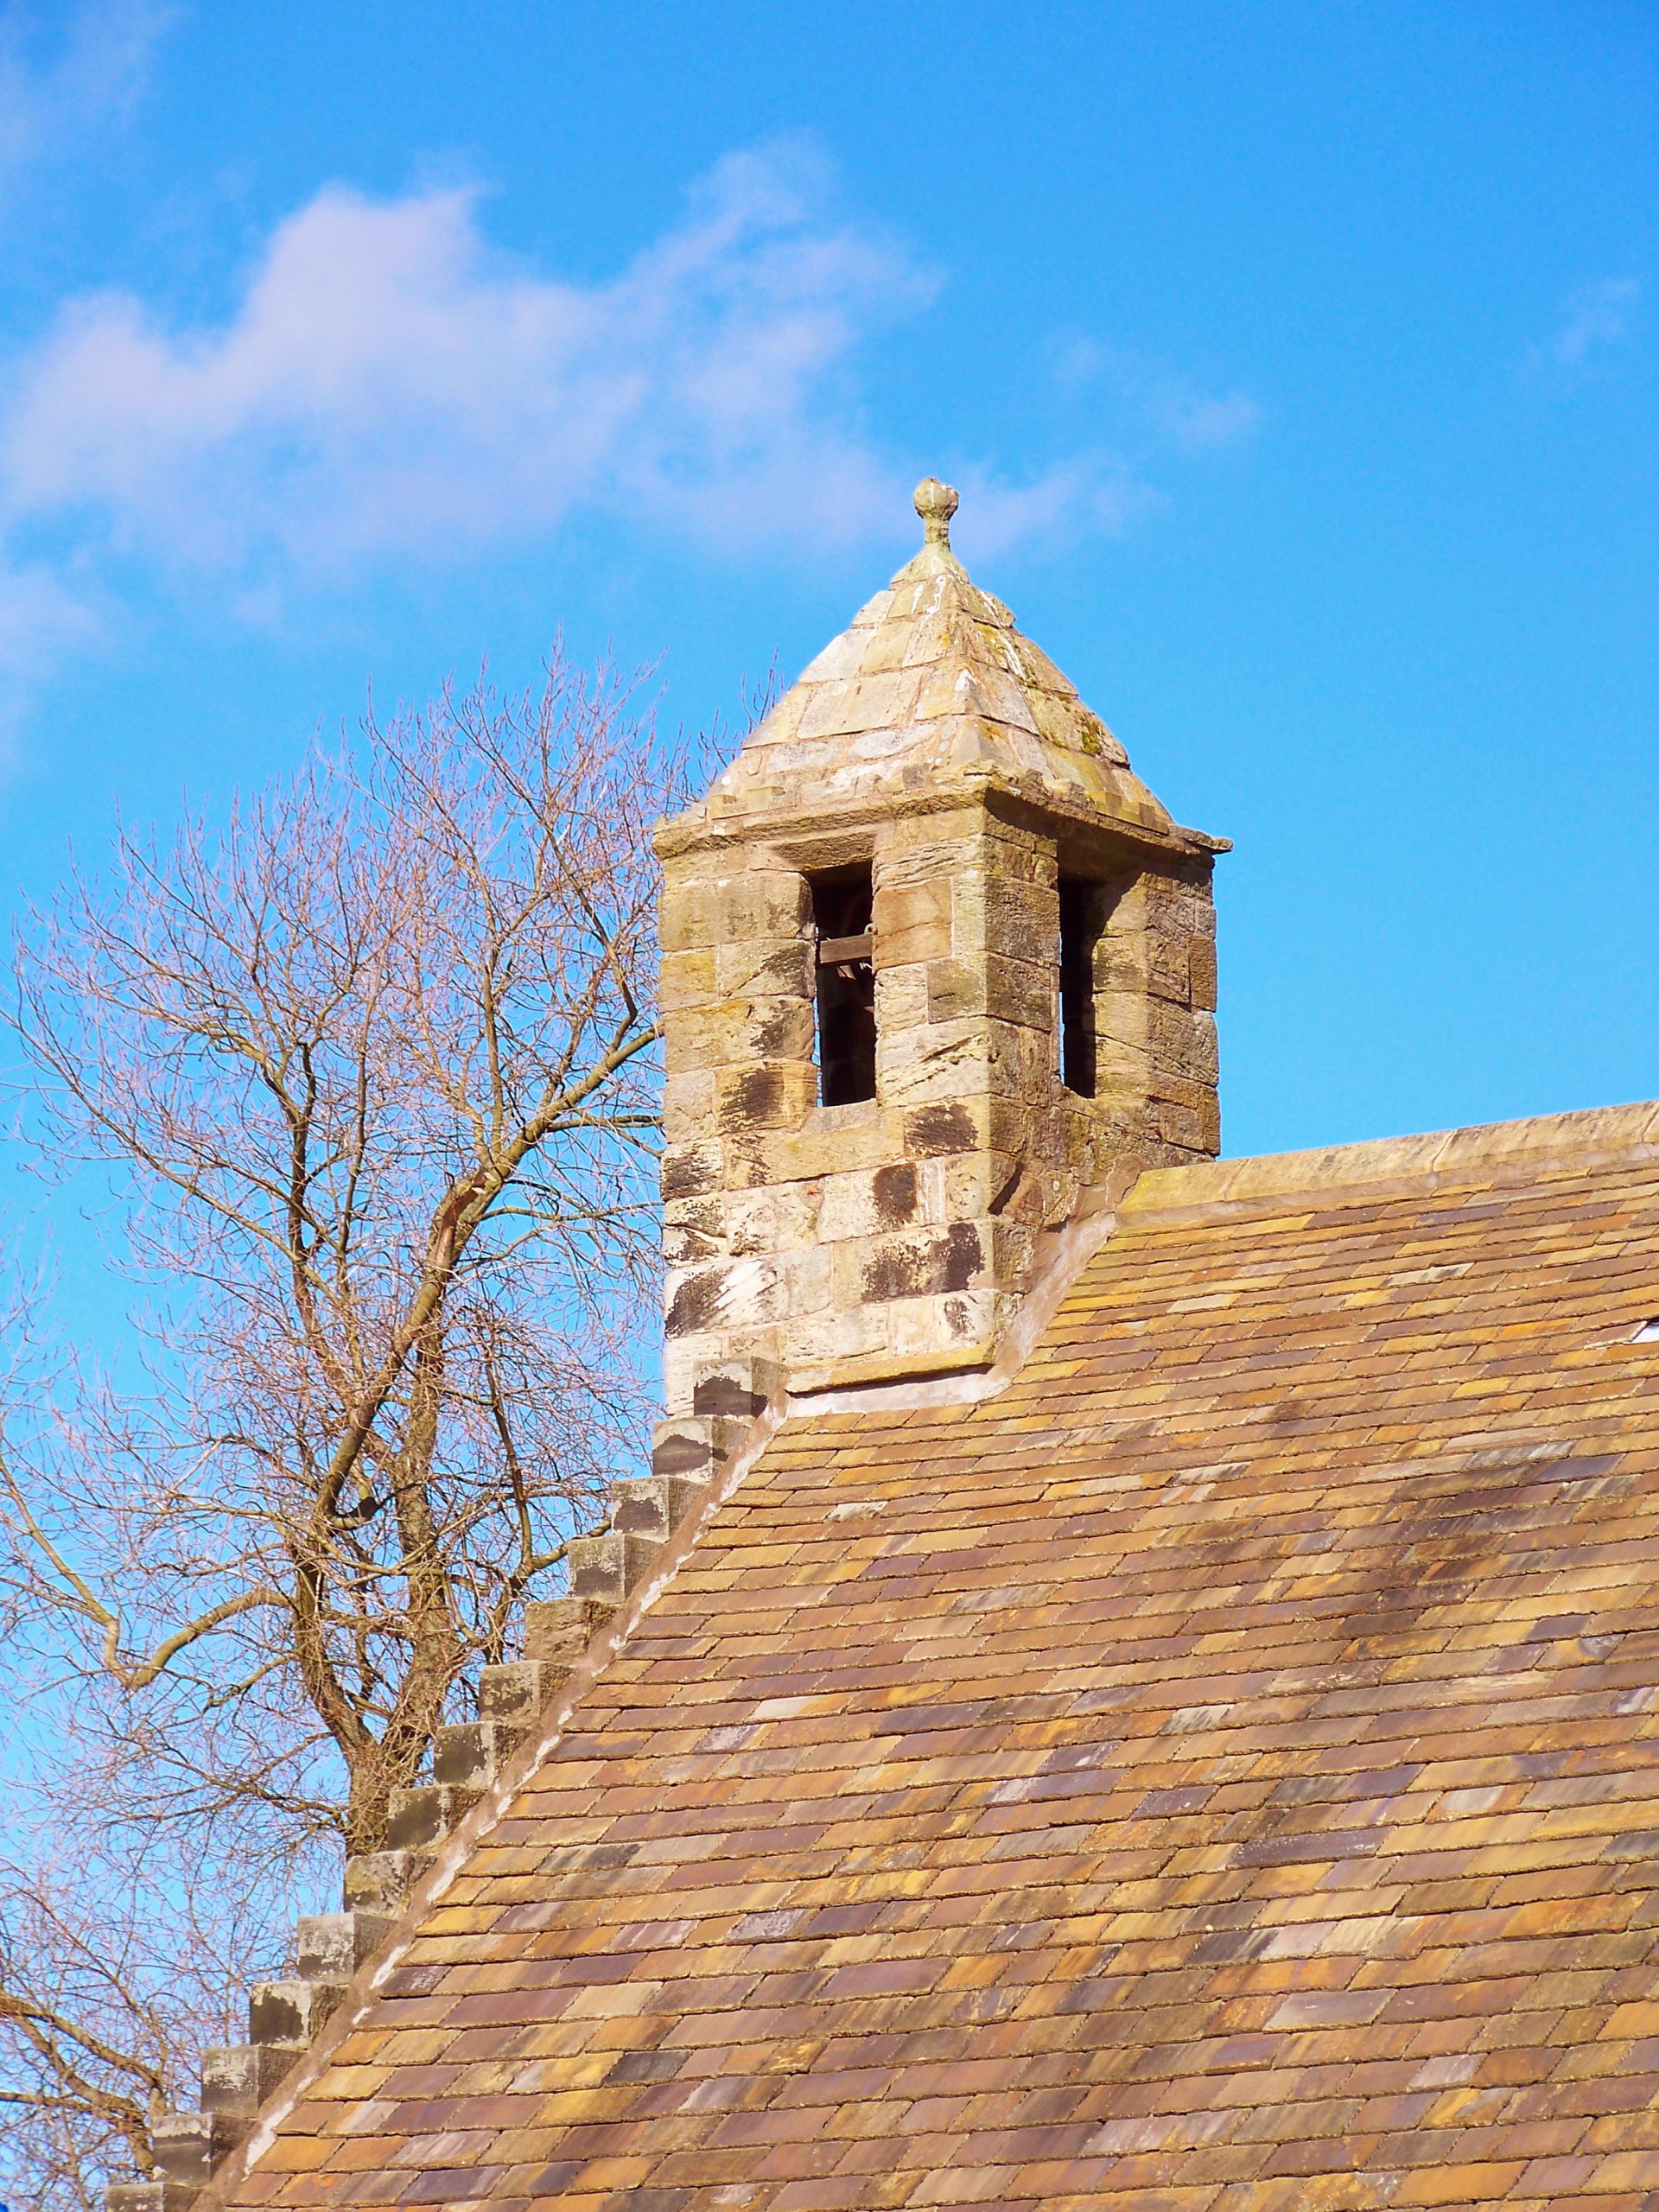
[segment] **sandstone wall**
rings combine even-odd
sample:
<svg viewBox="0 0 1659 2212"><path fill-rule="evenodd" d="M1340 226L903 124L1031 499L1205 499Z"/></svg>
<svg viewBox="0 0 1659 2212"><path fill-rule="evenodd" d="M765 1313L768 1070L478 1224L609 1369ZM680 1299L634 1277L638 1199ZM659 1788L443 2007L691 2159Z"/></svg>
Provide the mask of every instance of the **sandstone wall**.
<svg viewBox="0 0 1659 2212"><path fill-rule="evenodd" d="M798 849L776 824L683 844L667 854L662 919L666 1061L667 1404L671 1415L690 1411L698 1373L740 1355L779 1363L796 1387L983 1362L1029 1276L1036 1236L1067 1218L1117 1159L1173 1161L1217 1149L1213 931L1207 855L1121 851L1103 877L1108 918L1095 956L1099 1095L1085 1101L1064 1089L1058 1071L1058 834L1025 810L1000 813L978 794L849 830L836 854L872 862L878 1033L876 1099L830 1109L817 1104L811 893Z"/></svg>

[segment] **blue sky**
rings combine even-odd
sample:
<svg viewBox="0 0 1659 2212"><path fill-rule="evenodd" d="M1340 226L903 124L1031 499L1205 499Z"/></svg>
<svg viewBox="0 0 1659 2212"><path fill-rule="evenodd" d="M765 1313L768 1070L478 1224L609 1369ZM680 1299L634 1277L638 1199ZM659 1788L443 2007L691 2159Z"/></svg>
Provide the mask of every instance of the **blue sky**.
<svg viewBox="0 0 1659 2212"><path fill-rule="evenodd" d="M1647 0L986 5L493 5L75 6L0 9L0 874L10 901L50 885L68 844L95 857L116 810L156 821L292 767L315 730L477 670L527 681L556 628L576 654L659 662L668 719L704 724L776 662L791 675L912 547L909 486L935 470L962 488L958 547L1123 738L1139 770L1180 817L1237 841L1220 881L1226 1148L1257 1151L1582 1106L1656 1093L1655 839L1659 828L1659 15Z"/></svg>

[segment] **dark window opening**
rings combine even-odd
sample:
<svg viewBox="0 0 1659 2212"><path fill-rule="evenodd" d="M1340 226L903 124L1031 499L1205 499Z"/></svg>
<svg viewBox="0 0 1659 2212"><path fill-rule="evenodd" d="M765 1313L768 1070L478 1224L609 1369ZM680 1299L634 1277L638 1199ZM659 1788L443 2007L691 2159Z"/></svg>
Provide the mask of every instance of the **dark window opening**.
<svg viewBox="0 0 1659 2212"><path fill-rule="evenodd" d="M1097 1075L1096 1055L1096 953L1103 928L1105 901L1103 887L1083 880L1062 877L1059 881L1059 1071L1063 1084L1074 1092L1090 1098L1096 1095Z"/></svg>
<svg viewBox="0 0 1659 2212"><path fill-rule="evenodd" d="M815 930L818 1062L822 1104L834 1106L875 1097L876 1027L872 937L873 876L868 864L810 880Z"/></svg>

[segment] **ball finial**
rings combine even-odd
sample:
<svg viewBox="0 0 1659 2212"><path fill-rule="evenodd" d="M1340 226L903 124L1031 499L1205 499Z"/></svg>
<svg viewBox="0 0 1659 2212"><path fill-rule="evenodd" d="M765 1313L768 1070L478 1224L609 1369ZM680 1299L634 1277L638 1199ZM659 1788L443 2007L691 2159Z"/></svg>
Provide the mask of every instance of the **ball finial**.
<svg viewBox="0 0 1659 2212"><path fill-rule="evenodd" d="M925 543L949 547L949 524L959 504L957 492L951 486L930 475L917 486L913 495L914 508L924 523Z"/></svg>

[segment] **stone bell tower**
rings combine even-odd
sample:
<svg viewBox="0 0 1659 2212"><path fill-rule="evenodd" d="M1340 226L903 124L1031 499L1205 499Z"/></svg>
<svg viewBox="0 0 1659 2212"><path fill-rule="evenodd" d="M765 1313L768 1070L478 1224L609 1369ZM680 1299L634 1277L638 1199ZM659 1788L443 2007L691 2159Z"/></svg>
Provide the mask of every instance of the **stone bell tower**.
<svg viewBox="0 0 1659 2212"><path fill-rule="evenodd" d="M925 545L805 671L699 804L659 827L666 1090L667 1402L671 1416L704 1408L697 1384L734 1360L766 1361L795 1393L985 1367L1030 1277L1039 1235L1065 1222L1117 1165L1182 1162L1218 1149L1212 858L1225 842L1178 825L1130 770L1124 750L999 601L975 588L948 543L957 493L931 478L915 493Z"/></svg>

